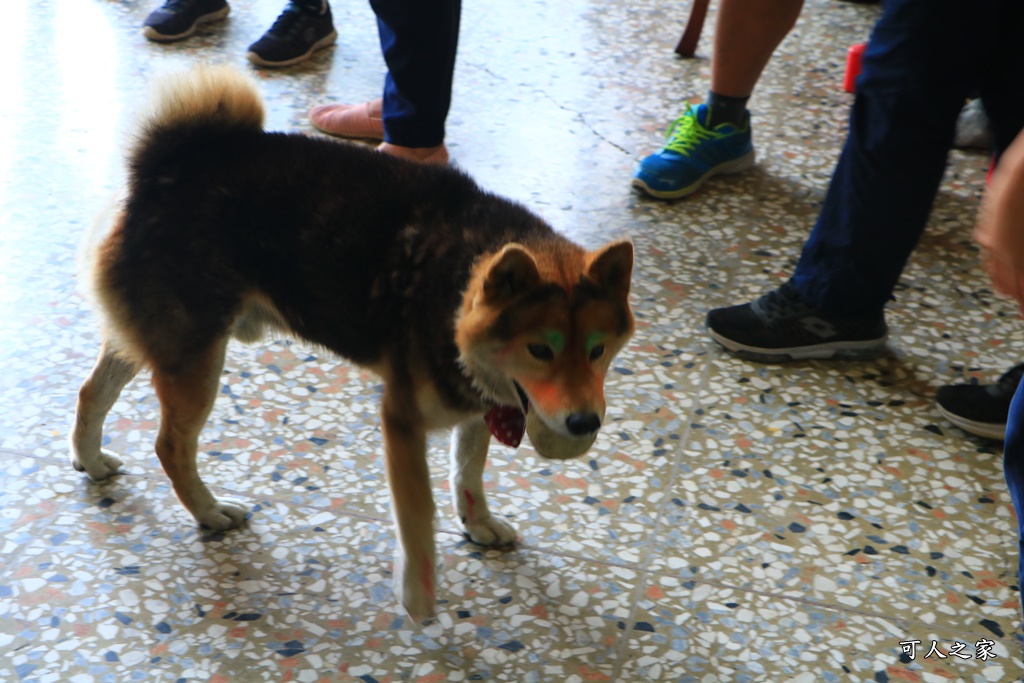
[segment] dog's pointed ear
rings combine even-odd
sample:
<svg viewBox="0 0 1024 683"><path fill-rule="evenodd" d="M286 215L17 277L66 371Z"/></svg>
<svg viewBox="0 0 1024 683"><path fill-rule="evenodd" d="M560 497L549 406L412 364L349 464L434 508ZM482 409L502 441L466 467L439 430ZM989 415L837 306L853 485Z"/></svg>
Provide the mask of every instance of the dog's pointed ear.
<svg viewBox="0 0 1024 683"><path fill-rule="evenodd" d="M632 243L627 240L618 240L607 244L592 254L587 273L590 278L617 297L624 299L629 295L634 258L634 251Z"/></svg>
<svg viewBox="0 0 1024 683"><path fill-rule="evenodd" d="M531 253L521 245L510 242L493 259L488 267L484 280L484 294L486 299L492 301L501 301L519 294L535 286L540 280L539 270Z"/></svg>

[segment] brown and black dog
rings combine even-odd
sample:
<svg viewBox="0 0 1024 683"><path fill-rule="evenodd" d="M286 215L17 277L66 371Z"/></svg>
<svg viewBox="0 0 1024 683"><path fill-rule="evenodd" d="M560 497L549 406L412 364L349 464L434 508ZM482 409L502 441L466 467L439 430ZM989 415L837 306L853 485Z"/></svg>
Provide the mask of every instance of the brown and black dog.
<svg viewBox="0 0 1024 683"><path fill-rule="evenodd" d="M629 338L635 324L627 302L634 255L629 241L613 242L591 253L562 237L525 208L484 191L457 169L408 163L362 147L302 135L263 132L263 104L249 79L228 68L203 67L164 81L142 122L130 157L127 195L92 255L92 283L104 320L104 341L98 362L81 388L71 440L73 465L96 481L116 474L122 461L101 449L103 421L125 385L143 367L150 368L162 411L156 452L179 498L200 524L216 531L240 526L248 512L243 505L215 498L199 477L196 461L198 437L214 403L229 337L257 342L267 327L302 338L381 375L384 387L381 415L392 504L399 540L394 589L414 619L430 617L434 606L434 509L426 456L426 433L452 428L452 494L469 537L482 545L507 546L515 541L515 530L488 511L481 479L491 436L484 416L497 405L521 406L531 412L533 443L553 443L551 457L573 456L591 444L604 416L603 380L611 360Z"/></svg>

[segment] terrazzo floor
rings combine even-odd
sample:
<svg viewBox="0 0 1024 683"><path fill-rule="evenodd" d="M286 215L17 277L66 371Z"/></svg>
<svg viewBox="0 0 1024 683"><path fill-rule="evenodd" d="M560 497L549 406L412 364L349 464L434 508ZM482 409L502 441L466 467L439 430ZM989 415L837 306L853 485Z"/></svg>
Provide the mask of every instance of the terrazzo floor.
<svg viewBox="0 0 1024 683"><path fill-rule="evenodd" d="M668 203L643 199L628 187L634 163L652 150L686 98L700 98L707 88L711 17L696 61L673 56L686 6L665 0L470 2L465 5L448 144L454 160L487 188L519 199L584 245L628 235L638 252L633 294L638 334L616 363L607 387L610 419L590 455L571 463L542 461L528 448L495 447L487 475L492 507L518 527L521 542L513 552L484 551L464 540L449 509L444 438L432 440L430 455L440 510L438 622L421 628L406 620L391 593L393 539L376 414L377 380L288 339L230 348L220 398L203 437L200 456L206 481L253 508L247 528L221 535L203 534L175 499L152 451L158 406L145 374L130 384L107 423L108 445L126 456L125 474L94 485L67 464L65 440L77 390L99 347L95 319L76 288L76 252L80 236L120 183L126 129L152 75L203 59L245 65L244 52L282 9L279 1L235 0L231 18L178 45L150 45L137 30L154 3L125 0L13 0L0 23L0 467L0 679L30 683L210 682L675 681L683 682L1016 681L1024 677L1014 515L1003 480L999 444L975 439L942 421L931 400L937 385L992 378L1024 357L1024 333L1013 305L992 295L969 236L987 161L982 154L955 152L929 227L890 307L891 353L874 362L757 365L729 358L701 330L706 309L751 298L782 281L810 227L840 147L851 97L840 89L846 48L866 37L878 8L828 0L809 0L799 23L772 61L751 103L759 165L743 176L717 180L690 200ZM269 128L310 131L305 113L313 103L377 97L384 74L373 17L366 3L335 2L339 45L288 71L255 71L269 105Z"/></svg>

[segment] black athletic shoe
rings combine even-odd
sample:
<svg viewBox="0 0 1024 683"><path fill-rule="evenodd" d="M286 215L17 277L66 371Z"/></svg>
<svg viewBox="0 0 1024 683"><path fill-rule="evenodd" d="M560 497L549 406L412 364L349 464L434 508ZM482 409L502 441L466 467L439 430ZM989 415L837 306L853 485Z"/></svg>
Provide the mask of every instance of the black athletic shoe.
<svg viewBox="0 0 1024 683"><path fill-rule="evenodd" d="M293 65L306 60L317 50L332 45L336 40L337 34L333 26L332 14L328 4L323 13L316 9L312 9L296 2L290 2L269 30L257 41L248 47L247 59L254 64L266 67L281 67Z"/></svg>
<svg viewBox="0 0 1024 683"><path fill-rule="evenodd" d="M706 324L711 337L731 353L745 359L766 362L774 362L803 359L863 359L876 357L884 353L887 329L882 313L871 319L847 319L827 318L802 302L792 285L788 283L766 294L751 303L712 310L707 314Z"/></svg>
<svg viewBox="0 0 1024 683"><path fill-rule="evenodd" d="M1001 376L995 384L982 385L978 384L959 384L940 387L936 395L938 411L947 419L962 430L988 439L1003 440L1005 436L1007 418L1011 401L1024 372L1024 363L1012 368Z"/></svg>
<svg viewBox="0 0 1024 683"><path fill-rule="evenodd" d="M226 0L167 0L162 6L149 14L144 23L142 32L145 37L155 42L171 42L181 40L194 34L198 25L221 20L229 14L230 9Z"/></svg>

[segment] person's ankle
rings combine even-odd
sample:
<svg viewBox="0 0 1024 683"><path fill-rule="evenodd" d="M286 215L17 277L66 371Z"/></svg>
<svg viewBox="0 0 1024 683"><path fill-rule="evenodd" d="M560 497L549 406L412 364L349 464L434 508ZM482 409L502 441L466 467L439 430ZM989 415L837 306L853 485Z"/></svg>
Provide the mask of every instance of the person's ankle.
<svg viewBox="0 0 1024 683"><path fill-rule="evenodd" d="M377 151L398 157L424 163L443 165L448 163L448 155L447 150L444 144L432 147L407 147L393 144L388 142L384 142L377 146Z"/></svg>
<svg viewBox="0 0 1024 683"><path fill-rule="evenodd" d="M736 128L743 128L746 116L746 107L749 97L726 96L710 90L706 102L708 109L708 119L706 123L707 127L712 129L723 123L733 124Z"/></svg>

